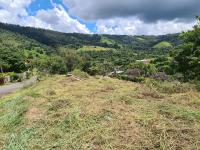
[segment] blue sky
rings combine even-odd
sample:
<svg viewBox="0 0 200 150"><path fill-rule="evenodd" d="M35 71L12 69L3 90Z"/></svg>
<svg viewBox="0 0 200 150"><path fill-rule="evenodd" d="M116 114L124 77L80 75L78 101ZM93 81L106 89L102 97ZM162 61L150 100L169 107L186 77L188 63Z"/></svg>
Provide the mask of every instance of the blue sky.
<svg viewBox="0 0 200 150"><path fill-rule="evenodd" d="M178 0L174 1L170 0L151 0L103 0L99 1L95 0L5 0L0 0L0 18L1 22L9 23L42 28L54 30L62 32L71 32L85 33L114 34L139 35L156 35L181 32L191 29L195 22L194 20L194 16L199 14L200 12L199 6L200 2L199 0Z"/></svg>
<svg viewBox="0 0 200 150"><path fill-rule="evenodd" d="M37 11L41 10L42 9L46 10L51 9L53 9L52 2L58 4L62 5L65 9L67 11L68 11L68 7L67 5L63 5L63 1L61 0L52 0L54 1L46 0L36 0L32 2L27 9L27 11L29 14L30 15L36 15ZM73 15L69 14L70 17L78 20L83 24L85 24L88 29L93 33L95 33L96 32L95 23L94 21L89 21L87 22L80 18Z"/></svg>
<svg viewBox="0 0 200 150"><path fill-rule="evenodd" d="M51 4L51 2L47 0L48 1L44 0L37 0L33 1L27 9L30 15L35 15L38 10L43 9L47 10L48 9L52 9L53 7ZM56 1L56 3L60 3L63 1L57 0Z"/></svg>

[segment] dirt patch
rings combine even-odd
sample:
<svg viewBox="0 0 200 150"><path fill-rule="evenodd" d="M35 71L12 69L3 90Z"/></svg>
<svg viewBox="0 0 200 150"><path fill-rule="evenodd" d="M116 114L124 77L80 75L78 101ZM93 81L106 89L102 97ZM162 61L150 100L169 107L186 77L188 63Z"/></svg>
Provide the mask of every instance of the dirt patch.
<svg viewBox="0 0 200 150"><path fill-rule="evenodd" d="M41 106L41 105L46 103L46 100L42 98L35 98L28 96L25 97L26 100L31 101L29 102L33 105L31 106Z"/></svg>
<svg viewBox="0 0 200 150"><path fill-rule="evenodd" d="M39 98L35 98L28 96L26 98L29 102L30 100L31 105L29 106L31 106L28 110L25 115L25 118L29 119L27 120L31 120L35 121L33 120L38 120L42 119L43 115L44 117L45 112L46 111L40 108L37 107L41 106L46 102L45 99Z"/></svg>
<svg viewBox="0 0 200 150"><path fill-rule="evenodd" d="M30 120L38 120L42 118L45 112L45 111L35 107L31 108L26 112L25 117Z"/></svg>

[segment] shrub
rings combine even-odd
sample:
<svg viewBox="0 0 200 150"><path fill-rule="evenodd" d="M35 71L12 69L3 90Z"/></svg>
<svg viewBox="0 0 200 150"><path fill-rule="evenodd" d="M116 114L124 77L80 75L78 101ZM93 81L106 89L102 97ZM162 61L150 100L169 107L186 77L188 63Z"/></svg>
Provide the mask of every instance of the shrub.
<svg viewBox="0 0 200 150"><path fill-rule="evenodd" d="M130 78L130 76L124 75L120 75L119 74L118 79L129 81L136 82L142 83L141 82L145 81L145 77L140 77Z"/></svg>
<svg viewBox="0 0 200 150"><path fill-rule="evenodd" d="M159 91L163 93L173 94L174 93L184 93L191 90L191 86L189 84L177 82L163 82L163 84L161 84L158 88Z"/></svg>
<svg viewBox="0 0 200 150"><path fill-rule="evenodd" d="M169 78L169 77L166 73L162 72L160 72L155 74L151 77L157 80L164 81L168 80Z"/></svg>
<svg viewBox="0 0 200 150"><path fill-rule="evenodd" d="M171 82L165 81L165 82L154 80L148 80L148 82L146 82L146 85L152 89L155 89L160 92L163 93L171 94L176 93L184 93L191 90L192 88L190 84L186 83L176 82L178 81Z"/></svg>
<svg viewBox="0 0 200 150"><path fill-rule="evenodd" d="M145 81L145 77L138 77L134 79L134 82L139 82L140 83L144 81Z"/></svg>
<svg viewBox="0 0 200 150"><path fill-rule="evenodd" d="M26 78L29 79L30 79L32 74L29 70L27 73L26 71Z"/></svg>
<svg viewBox="0 0 200 150"><path fill-rule="evenodd" d="M128 78L133 79L140 77L142 72L140 69L134 68L136 69L129 69L127 72Z"/></svg>
<svg viewBox="0 0 200 150"><path fill-rule="evenodd" d="M173 79L181 81L184 81L184 75L180 73L177 73L173 75Z"/></svg>
<svg viewBox="0 0 200 150"><path fill-rule="evenodd" d="M89 78L89 75L86 73L80 70L76 69L72 72L72 76L73 75L80 78Z"/></svg>
<svg viewBox="0 0 200 150"><path fill-rule="evenodd" d="M0 85L3 85L4 83L4 77L1 73L0 75Z"/></svg>
<svg viewBox="0 0 200 150"><path fill-rule="evenodd" d="M20 80L20 75L15 73L10 73L11 81L12 82Z"/></svg>
<svg viewBox="0 0 200 150"><path fill-rule="evenodd" d="M199 92L200 90L200 81L196 81L195 83L195 87Z"/></svg>

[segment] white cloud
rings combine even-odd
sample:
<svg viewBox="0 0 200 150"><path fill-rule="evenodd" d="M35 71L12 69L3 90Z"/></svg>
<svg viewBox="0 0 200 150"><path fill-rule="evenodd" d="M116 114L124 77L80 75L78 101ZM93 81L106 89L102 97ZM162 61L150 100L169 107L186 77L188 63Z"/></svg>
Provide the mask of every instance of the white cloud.
<svg viewBox="0 0 200 150"><path fill-rule="evenodd" d="M15 24L20 22L17 22L22 18L27 17L28 15L26 9L26 7L30 5L32 1L30 0L0 0L0 19L2 22L13 23Z"/></svg>
<svg viewBox="0 0 200 150"><path fill-rule="evenodd" d="M90 32L85 25L80 23L78 20L71 18L65 10L61 5L55 5L53 9L47 10L39 10L36 15L36 18L39 19L50 26L50 28L51 28L57 31L73 32L84 33L90 33Z"/></svg>
<svg viewBox="0 0 200 150"><path fill-rule="evenodd" d="M98 20L96 24L97 33L109 34L134 35L159 35L171 33L177 33L183 31L190 30L194 24L194 22L190 23L182 22L176 21L178 20L166 21L158 21L154 23L146 23L136 17L131 17L127 18L116 18L110 19Z"/></svg>
<svg viewBox="0 0 200 150"><path fill-rule="evenodd" d="M15 24L19 24L24 26L28 26L44 28L58 31L65 32L91 33L85 24L81 23L76 19L70 17L68 13L63 6L52 2L51 3L54 8L46 10L40 9L42 10L37 11L35 16L30 16L27 12L26 7L27 9L34 0L0 0L0 21L2 22ZM190 29L193 26L194 22L180 22L180 20L163 21L159 20L151 23L144 21L137 17L113 17L109 19L96 19L96 25L97 33L110 34L116 34L139 35L143 34L148 35L153 35L173 33L179 32ZM71 3L70 5L72 8L78 4ZM83 1L82 0L80 4L84 5L88 2ZM92 4L88 3L87 5L92 5L95 1L94 0ZM108 0L108 2L112 3L114 1ZM68 1L74 1L72 0L65 0Z"/></svg>
<svg viewBox="0 0 200 150"><path fill-rule="evenodd" d="M1 22L16 24L18 24L26 26L38 27L43 28L50 29L63 32L69 32L90 33L90 32L84 24L82 24L77 20L70 17L66 11L62 6L63 5L58 5L54 3L52 3L53 7L52 9L46 10L39 10L36 14L36 16L29 16L26 9L31 3L34 0L0 0L0 18Z"/></svg>

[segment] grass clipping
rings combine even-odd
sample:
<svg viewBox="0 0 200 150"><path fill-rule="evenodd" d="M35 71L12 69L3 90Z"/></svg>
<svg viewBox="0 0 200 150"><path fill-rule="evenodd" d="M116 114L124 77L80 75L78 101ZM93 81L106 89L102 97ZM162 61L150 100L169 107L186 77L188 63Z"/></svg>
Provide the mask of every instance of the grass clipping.
<svg viewBox="0 0 200 150"><path fill-rule="evenodd" d="M81 79L78 83L77 80L71 80L71 77L61 76L50 77L34 86L28 89L20 91L12 96L4 98L0 104L0 149L94 149L135 149L139 150L148 149L169 149L173 150L180 149L198 149L200 145L199 141L200 137L200 93L191 88L190 90L181 90L189 86L185 85L179 86L163 82L161 83L149 83L139 84L106 77L90 77L86 74L76 70L71 74Z"/></svg>

